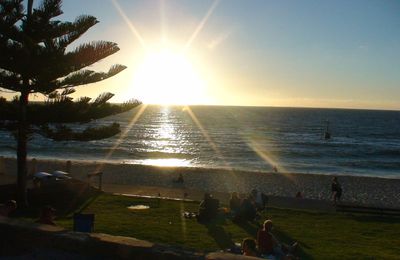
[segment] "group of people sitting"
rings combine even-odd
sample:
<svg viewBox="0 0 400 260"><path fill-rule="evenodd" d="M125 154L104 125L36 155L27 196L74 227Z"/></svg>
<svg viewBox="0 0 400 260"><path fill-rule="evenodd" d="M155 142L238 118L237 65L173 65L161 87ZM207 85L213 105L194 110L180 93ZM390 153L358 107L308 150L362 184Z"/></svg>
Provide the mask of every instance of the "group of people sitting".
<svg viewBox="0 0 400 260"><path fill-rule="evenodd" d="M55 225L56 225L54 221L55 217L55 209L50 206L46 206L42 207L41 212L39 217L35 222L40 224ZM9 217L11 216L13 212L15 212L17 208L17 204L15 200L9 200L3 204L0 204L0 216L5 217Z"/></svg>
<svg viewBox="0 0 400 260"><path fill-rule="evenodd" d="M250 194L246 195L243 199L239 197L238 193L234 192L231 195L230 202L229 200L230 211L234 221L252 221L256 219L257 213L265 209L266 205L268 201L268 197L263 193L254 189L253 189Z"/></svg>
<svg viewBox="0 0 400 260"><path fill-rule="evenodd" d="M239 197L238 193L234 192L231 195L229 203L229 212L234 221L252 221L256 219L258 212L264 210L266 205L268 201L268 197L264 194L254 189L251 193L247 195L242 198ZM214 198L210 193L205 193L204 198L201 202L199 206L199 210L197 216L198 221L203 222L209 221L217 216L220 209L220 204L219 200Z"/></svg>
<svg viewBox="0 0 400 260"><path fill-rule="evenodd" d="M257 241L252 238L245 238L242 243L242 247L243 255L247 256L264 257L268 259L272 259L276 260L280 259L285 260L293 259L297 259L294 254L298 246L298 242L294 242L291 246L280 242L272 233L273 225L271 220L267 220L263 223L263 227L258 231L257 236Z"/></svg>

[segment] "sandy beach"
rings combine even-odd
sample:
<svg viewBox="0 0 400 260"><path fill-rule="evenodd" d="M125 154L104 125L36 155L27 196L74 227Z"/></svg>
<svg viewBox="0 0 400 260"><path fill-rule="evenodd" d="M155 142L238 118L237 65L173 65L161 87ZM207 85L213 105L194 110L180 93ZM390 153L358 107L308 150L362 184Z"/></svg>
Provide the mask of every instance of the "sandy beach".
<svg viewBox="0 0 400 260"><path fill-rule="evenodd" d="M153 166L83 161L72 161L71 173L73 177L88 182L87 174L99 171L103 172L103 187L105 191L123 194L155 195L161 192L163 196L176 197L181 197L186 191L191 199L199 199L204 191L211 192L226 200L228 193L235 191L242 193L246 193L255 188L267 194L276 202L281 198L294 198L298 191L302 192L304 198L321 202L319 206L328 205L331 198L330 186L332 175L272 173L236 171L228 171L230 170L183 167L159 167ZM343 189L342 202L379 207L400 208L400 179L392 179L372 177L348 176L338 176ZM57 170L66 170L66 161L60 160L45 160L39 159L35 165L29 159L28 173L41 171L50 172ZM16 160L12 158L0 158L0 184L9 183L16 179ZM180 174L184 177L184 183L173 182ZM97 180L93 179L93 184L97 184Z"/></svg>

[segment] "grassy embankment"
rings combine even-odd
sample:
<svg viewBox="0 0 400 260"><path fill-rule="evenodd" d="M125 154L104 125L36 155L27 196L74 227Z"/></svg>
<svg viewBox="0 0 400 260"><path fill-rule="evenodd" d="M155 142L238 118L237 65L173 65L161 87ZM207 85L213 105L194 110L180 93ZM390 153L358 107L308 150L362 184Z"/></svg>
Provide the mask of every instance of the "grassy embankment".
<svg viewBox="0 0 400 260"><path fill-rule="evenodd" d="M249 223L239 224L233 223L230 219L222 217L209 224L200 224L194 219L184 219L181 213L185 211L195 212L199 203L152 199L135 198L102 194L85 207L84 212L96 213L95 232L107 233L116 235L129 236L154 242L170 244L205 251L218 250L228 248L245 237L255 237L257 230L264 219L269 218L273 220L275 225L274 232L279 239L285 242L299 241L300 246L299 255L304 259L314 258L321 259L360 259L371 258L384 259L389 258L396 259L400 254L399 240L400 234L400 218L360 215L335 214L320 212L270 208L263 216L259 223ZM68 229L72 228L72 217L68 216L57 220L58 224ZM140 204L151 206L149 210L127 210L128 206Z"/></svg>

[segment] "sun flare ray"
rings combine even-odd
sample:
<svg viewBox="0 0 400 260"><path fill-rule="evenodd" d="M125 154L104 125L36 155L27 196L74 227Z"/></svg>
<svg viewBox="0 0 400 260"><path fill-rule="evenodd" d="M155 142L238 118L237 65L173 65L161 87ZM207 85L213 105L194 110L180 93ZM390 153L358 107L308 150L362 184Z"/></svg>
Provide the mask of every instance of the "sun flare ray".
<svg viewBox="0 0 400 260"><path fill-rule="evenodd" d="M209 9L205 15L202 20L197 27L187 42L184 47L183 50L184 53L189 49L192 43L197 36L201 31L205 25L209 18L212 14L218 5L219 4L219 0L215 0L212 4Z"/></svg>
<svg viewBox="0 0 400 260"><path fill-rule="evenodd" d="M239 190L240 183L233 169L227 162L227 161L222 153L218 147L209 135L208 133L189 106L185 106L184 109L189 115L201 132L203 136L207 141L208 143L217 155L218 157L222 159L224 167L231 175L234 181L235 189L233 190ZM232 187L227 187L229 191ZM224 184L226 184L225 181Z"/></svg>
<svg viewBox="0 0 400 260"><path fill-rule="evenodd" d="M167 40L166 29L165 9L165 0L160 0L160 19L161 37L161 41L164 45L165 44Z"/></svg>
<svg viewBox="0 0 400 260"><path fill-rule="evenodd" d="M139 110L131 120L127 126L124 130L106 155L104 159L106 161L111 157L115 150L122 142L126 137L128 133L131 129L136 123L139 119L147 107L146 103L142 105L140 105L140 109ZM102 168L103 168L103 164L101 164L97 167L96 172L101 172Z"/></svg>
<svg viewBox="0 0 400 260"><path fill-rule="evenodd" d="M264 149L254 140L249 140L248 142L248 146L263 160L269 165L276 167L279 165L280 165L276 159L268 152ZM279 167L279 173L283 175L289 179L289 180L293 181L293 177L284 167L280 166Z"/></svg>
<svg viewBox="0 0 400 260"><path fill-rule="evenodd" d="M119 4L117 0L112 0L112 2L114 6L131 31L138 40L142 47L146 49L146 45L144 39L128 17L127 16Z"/></svg>

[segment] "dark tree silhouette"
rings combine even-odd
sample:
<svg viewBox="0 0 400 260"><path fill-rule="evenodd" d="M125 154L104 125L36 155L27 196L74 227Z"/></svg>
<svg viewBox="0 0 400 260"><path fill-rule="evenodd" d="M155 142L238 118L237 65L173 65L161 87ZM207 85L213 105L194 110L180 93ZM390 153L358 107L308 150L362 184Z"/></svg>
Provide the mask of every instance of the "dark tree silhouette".
<svg viewBox="0 0 400 260"><path fill-rule="evenodd" d="M92 102L90 102L91 98L87 97L82 97L74 102L68 95L74 92L72 89L66 89L61 92L55 91L50 94L45 102L30 102L27 107L29 134L38 134L56 141L66 141L70 140L81 141L86 141L102 139L110 137L120 132L119 124L114 123L108 126L93 127L89 126L84 130L79 132L72 130L74 128L65 124L79 123L79 128L82 128L81 124L85 123L108 116L121 113L130 110L142 103L140 101L133 99L121 104L111 104L106 102L114 96L112 93L104 93L100 95ZM0 97L0 130L8 130L16 136L18 124L18 109L19 103L17 97L12 101L8 101L4 98Z"/></svg>
<svg viewBox="0 0 400 260"><path fill-rule="evenodd" d="M73 87L84 85L96 82L112 77L126 68L122 65L113 65L108 72L95 72L85 68L117 52L119 49L116 43L105 41L99 41L82 44L71 51L67 51L67 47L98 22L95 17L87 15L78 16L74 22L65 22L54 19L62 13L61 6L62 0L43 0L37 8L33 9L33 0L27 0L27 10L24 9L23 0L0 0L0 88L19 93L18 103L17 146L17 159L18 171L17 198L19 205L23 207L27 205L26 198L27 170L27 140L29 132L28 109L29 95L33 93L41 93L53 99L57 96L56 90L62 90L66 91L62 96L67 99ZM43 127L43 133L50 137L59 137L52 129ZM58 105L70 103L65 100L57 100ZM88 102L83 99L82 103Z"/></svg>

